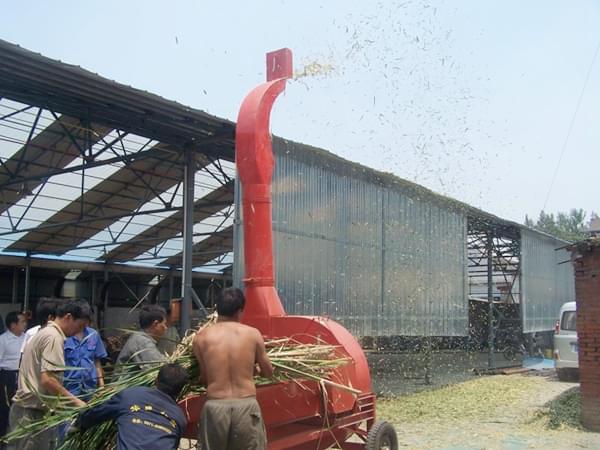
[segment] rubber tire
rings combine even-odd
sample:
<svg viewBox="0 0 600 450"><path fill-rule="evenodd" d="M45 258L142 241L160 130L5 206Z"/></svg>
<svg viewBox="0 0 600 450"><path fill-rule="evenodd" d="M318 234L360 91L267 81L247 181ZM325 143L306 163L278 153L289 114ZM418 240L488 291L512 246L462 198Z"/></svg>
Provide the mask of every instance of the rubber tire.
<svg viewBox="0 0 600 450"><path fill-rule="evenodd" d="M574 382L578 381L578 374L577 370L571 369L556 369L556 372L558 380L562 382Z"/></svg>
<svg viewBox="0 0 600 450"><path fill-rule="evenodd" d="M365 446L365 450L382 450L384 444L387 444L389 450L398 450L398 442L396 432L392 424L385 421L381 421L375 423L368 432L366 445Z"/></svg>

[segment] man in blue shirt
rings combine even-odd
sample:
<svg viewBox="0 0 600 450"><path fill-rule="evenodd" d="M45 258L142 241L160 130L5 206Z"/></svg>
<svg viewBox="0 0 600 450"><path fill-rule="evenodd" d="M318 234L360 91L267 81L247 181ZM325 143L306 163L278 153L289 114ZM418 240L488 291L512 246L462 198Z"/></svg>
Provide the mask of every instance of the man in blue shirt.
<svg viewBox="0 0 600 450"><path fill-rule="evenodd" d="M65 370L63 384L66 389L74 395L88 401L91 395L96 388L104 386L104 381L103 372L101 364L102 360L107 358L107 353L103 343L97 331L89 327L89 321L83 331L66 339L64 346L65 360L65 366L68 367L78 368L75 370Z"/></svg>
<svg viewBox="0 0 600 450"><path fill-rule="evenodd" d="M178 450L180 439L186 427L187 422L183 412L176 402L181 391L188 381L188 375L185 369L177 364L167 364L160 369L157 377L155 388L145 387L134 387L128 388L115 395L108 401L81 414L69 432L84 431L93 426L106 421L115 420L118 428L117 445L117 450Z"/></svg>

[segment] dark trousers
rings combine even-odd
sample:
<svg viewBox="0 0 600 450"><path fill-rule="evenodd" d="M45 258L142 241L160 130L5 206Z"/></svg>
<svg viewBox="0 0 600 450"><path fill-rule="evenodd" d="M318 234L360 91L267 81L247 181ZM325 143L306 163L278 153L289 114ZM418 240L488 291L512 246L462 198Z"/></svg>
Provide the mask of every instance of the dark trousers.
<svg viewBox="0 0 600 450"><path fill-rule="evenodd" d="M4 436L8 430L10 406L12 402L12 399L15 394L17 387L18 370L8 370L0 369L0 436Z"/></svg>
<svg viewBox="0 0 600 450"><path fill-rule="evenodd" d="M56 428L48 428L34 435L29 435L17 440L15 440L8 444L8 450L54 450L56 447ZM43 410L22 407L17 403L13 403L10 410L10 424L11 432L16 430L19 427L24 427L43 418L47 411Z"/></svg>

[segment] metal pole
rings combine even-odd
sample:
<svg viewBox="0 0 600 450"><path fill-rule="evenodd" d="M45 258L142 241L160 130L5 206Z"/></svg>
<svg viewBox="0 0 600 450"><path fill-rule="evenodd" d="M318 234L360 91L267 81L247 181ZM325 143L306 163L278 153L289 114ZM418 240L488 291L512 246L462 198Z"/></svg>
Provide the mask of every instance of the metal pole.
<svg viewBox="0 0 600 450"><path fill-rule="evenodd" d="M488 356L488 366L491 370L495 367L494 348L494 328L493 319L494 315L493 294L493 260L492 262L493 254L493 232L488 231L486 244L487 250L487 277L488 299L488 347L489 351Z"/></svg>
<svg viewBox="0 0 600 450"><path fill-rule="evenodd" d="M183 230L183 250L182 273L182 286L181 295L182 299L180 324L182 333L185 333L191 326L191 320L190 315L192 300L192 262L193 240L193 217L194 199L195 153L193 149L187 149L185 155L184 180L184 186L183 207L184 211Z"/></svg>
<svg viewBox="0 0 600 450"><path fill-rule="evenodd" d="M90 283L91 283L90 290L90 304L94 309L96 314L94 314L94 321L96 328L100 328L99 317L99 312L97 296L97 289L96 274L92 272Z"/></svg>
<svg viewBox="0 0 600 450"><path fill-rule="evenodd" d="M19 270L16 266L13 270L13 274L12 293L12 297L11 302L12 304L16 304L18 300L18 286Z"/></svg>
<svg viewBox="0 0 600 450"><path fill-rule="evenodd" d="M380 282L381 296L380 298L381 302L380 317L378 323L379 330L382 330L384 326L383 322L383 318L385 318L385 298L386 300L385 291L386 287L385 286L386 267L385 260L386 257L385 252L385 247L386 243L385 238L385 212L383 195L382 194L381 205L381 249Z"/></svg>
<svg viewBox="0 0 600 450"><path fill-rule="evenodd" d="M105 264L103 276L104 288L103 311L102 328L106 328L108 315L109 290L108 281L109 283L109 275L108 268Z"/></svg>
<svg viewBox="0 0 600 450"><path fill-rule="evenodd" d="M169 289L168 293L169 299L169 303L174 297L174 279L173 270L175 270L171 268L169 274Z"/></svg>
<svg viewBox="0 0 600 450"><path fill-rule="evenodd" d="M28 311L29 309L30 282L30 275L31 261L29 256L28 254L26 258L25 273L25 283L24 294L23 307L23 311Z"/></svg>

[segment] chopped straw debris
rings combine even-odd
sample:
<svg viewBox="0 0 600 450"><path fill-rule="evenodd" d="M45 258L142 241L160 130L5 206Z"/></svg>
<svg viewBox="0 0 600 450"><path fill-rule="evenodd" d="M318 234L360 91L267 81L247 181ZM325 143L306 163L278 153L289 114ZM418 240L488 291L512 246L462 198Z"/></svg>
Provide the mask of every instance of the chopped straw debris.
<svg viewBox="0 0 600 450"><path fill-rule="evenodd" d="M312 61L311 63L305 64L301 71L294 71L294 78L295 80L306 77L321 76L327 76L332 75L335 71L335 67L330 64L320 63L316 61Z"/></svg>
<svg viewBox="0 0 600 450"><path fill-rule="evenodd" d="M546 404L546 408L536 414L536 419L540 420L547 428L554 429L583 429L580 421L581 401L581 396L579 387L575 387L568 390L555 399Z"/></svg>
<svg viewBox="0 0 600 450"><path fill-rule="evenodd" d="M406 423L422 421L462 421L472 419L482 419L495 417L500 409L510 406L536 384L536 380L529 377L513 377L508 384L506 376L500 376L485 377L434 390L426 391L402 397L382 399L378 402L378 417L397 423Z"/></svg>

